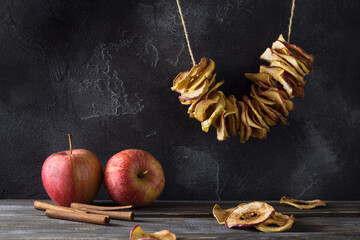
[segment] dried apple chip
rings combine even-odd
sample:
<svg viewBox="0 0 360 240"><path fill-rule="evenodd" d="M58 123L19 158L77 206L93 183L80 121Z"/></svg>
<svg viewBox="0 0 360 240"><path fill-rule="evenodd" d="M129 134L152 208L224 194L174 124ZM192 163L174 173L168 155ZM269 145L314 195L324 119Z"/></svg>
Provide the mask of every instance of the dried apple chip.
<svg viewBox="0 0 360 240"><path fill-rule="evenodd" d="M208 91L204 97L204 99L208 99L212 93L216 92L219 87L224 84L224 80L223 80L219 82L210 87ZM214 75L216 75L215 73Z"/></svg>
<svg viewBox="0 0 360 240"><path fill-rule="evenodd" d="M174 80L173 83L173 87L170 89L177 92L181 94L187 89L187 85L190 79L188 76L188 71L184 72L180 72Z"/></svg>
<svg viewBox="0 0 360 240"><path fill-rule="evenodd" d="M282 85L283 89L286 91L290 98L293 98L294 96L293 90L289 83L284 78L283 74L285 71L284 69L277 67L270 67L262 65L260 67L260 73L267 73L269 74Z"/></svg>
<svg viewBox="0 0 360 240"><path fill-rule="evenodd" d="M276 105L273 105L272 108L279 111L281 110L284 115L287 116L288 116L289 113L285 102L283 98L279 92L278 89L274 88L261 92L260 95L264 96L271 100L272 101L276 102Z"/></svg>
<svg viewBox="0 0 360 240"><path fill-rule="evenodd" d="M302 200L298 200L290 197L284 196L280 199L280 203L283 204L285 204L293 206L299 209L312 209L321 206L326 206L325 202L321 201L323 200L318 199L306 201Z"/></svg>
<svg viewBox="0 0 360 240"><path fill-rule="evenodd" d="M193 67L191 69L189 73L189 76L192 78L196 77L208 66L207 62L207 58L202 58L198 64L197 64Z"/></svg>
<svg viewBox="0 0 360 240"><path fill-rule="evenodd" d="M225 116L225 111L223 111L219 118L219 122L220 122L218 127L217 128L217 138L219 141L223 141L226 140L227 137L229 137L226 126L225 118L224 114Z"/></svg>
<svg viewBox="0 0 360 240"><path fill-rule="evenodd" d="M297 60L302 62L308 70L308 72L311 72L312 70L312 66L313 56L306 53L305 52L303 49L293 44L291 44L278 40L272 44L272 49L279 50L284 53L288 55L292 55L292 56L296 57Z"/></svg>
<svg viewBox="0 0 360 240"><path fill-rule="evenodd" d="M224 210L217 204L215 204L213 208L213 215L216 219L218 223L222 225L225 224L225 221L224 221L227 215L232 212L235 208L224 209Z"/></svg>
<svg viewBox="0 0 360 240"><path fill-rule="evenodd" d="M179 95L179 99L192 100L198 98L201 94L206 93L209 87L209 81L204 81L197 89L193 90L186 90L180 97Z"/></svg>
<svg viewBox="0 0 360 240"><path fill-rule="evenodd" d="M130 235L130 240L150 239L163 240L176 240L176 235L172 233L168 230L164 230L153 233L148 233L142 230L140 226L141 225L137 225L131 230Z"/></svg>
<svg viewBox="0 0 360 240"><path fill-rule="evenodd" d="M276 212L267 221L261 224L254 226L257 230L264 232L270 233L283 232L289 230L292 226L296 219L292 216L294 215L289 216Z"/></svg>
<svg viewBox="0 0 360 240"><path fill-rule="evenodd" d="M235 227L248 227L260 224L264 222L270 218L275 212L274 208L268 204L263 202L253 202L249 203L244 203L237 206L232 212L227 215L225 219L225 223L226 227L230 228Z"/></svg>
<svg viewBox="0 0 360 240"><path fill-rule="evenodd" d="M260 66L260 73L246 73L244 76L256 83L251 86L251 90L250 97L245 97L240 102L233 96L227 98L218 89L224 82L215 83L215 73L214 75L215 64L213 60L204 58L201 59L200 63L192 67L190 71L180 73L174 80L172 89L180 93L179 99L182 104L189 105L188 112L191 118L196 117L201 123L203 131L208 132L210 126L217 128L217 138L222 141L230 135L240 134L240 142L245 142L251 137L262 139L266 138L266 134L270 126L276 126L281 120L285 125L289 125L283 114L286 116L293 110L294 105L290 98L304 96L304 91L303 86L305 82L303 77L308 73L312 71L313 56L307 53L301 48L295 45L287 43L281 34L276 42L272 43L272 48L267 48L260 58L270 62L270 66ZM219 100L213 100L217 96Z"/></svg>
<svg viewBox="0 0 360 240"><path fill-rule="evenodd" d="M270 64L271 67L278 67L282 68L292 75L297 81L300 85L304 85L306 82L304 80L303 76L302 76L297 72L295 68L294 68L289 64L285 61L272 61Z"/></svg>
<svg viewBox="0 0 360 240"><path fill-rule="evenodd" d="M269 131L270 130L268 125L265 122L262 117L259 113L255 108L250 100L247 96L243 96L243 99L245 103L249 106L252 111L256 116L259 121L260 125L261 126L267 130Z"/></svg>
<svg viewBox="0 0 360 240"><path fill-rule="evenodd" d="M242 101L238 101L237 104L238 104L238 108L242 110L241 111L240 119L244 127L244 137L242 140L242 136L240 131L240 142L243 143L249 139L251 135L252 129L247 122L247 110L248 108L246 104Z"/></svg>
<svg viewBox="0 0 360 240"><path fill-rule="evenodd" d="M235 121L234 119L235 123L235 130L236 132L239 128L240 124L240 117L239 110L236 103L237 101L234 95L230 95L228 98L229 100L233 105L235 109L235 113L234 115Z"/></svg>
<svg viewBox="0 0 360 240"><path fill-rule="evenodd" d="M209 129L211 125L219 116L222 112L225 106L224 94L220 91L218 91L217 94L219 94L219 101L216 103L214 112L213 112L209 118L201 123L202 129L204 132L208 132Z"/></svg>
<svg viewBox="0 0 360 240"><path fill-rule="evenodd" d="M210 113L207 111L210 107L218 102L219 97L217 94L215 99L209 99L203 100L198 103L195 108L194 116L198 121L202 122L209 118L208 114Z"/></svg>
<svg viewBox="0 0 360 240"><path fill-rule="evenodd" d="M212 78L209 81L209 86L210 86L207 91L203 92L196 100L192 100L188 101L191 102L191 106L188 109L188 113L190 116L190 118L194 118L194 113L197 103L204 99L208 99L207 98L203 96L208 95L209 89L211 88L215 81L216 74L213 74Z"/></svg>
<svg viewBox="0 0 360 240"><path fill-rule="evenodd" d="M210 59L209 65L206 67L202 73L188 84L188 88L189 90L193 90L197 89L199 85L200 85L207 79L211 76L214 69L215 69L215 65L214 61Z"/></svg>
<svg viewBox="0 0 360 240"><path fill-rule="evenodd" d="M244 73L245 77L252 81L256 84L258 85L263 84L265 84L270 87L275 86L276 83L274 81L271 76L267 73Z"/></svg>

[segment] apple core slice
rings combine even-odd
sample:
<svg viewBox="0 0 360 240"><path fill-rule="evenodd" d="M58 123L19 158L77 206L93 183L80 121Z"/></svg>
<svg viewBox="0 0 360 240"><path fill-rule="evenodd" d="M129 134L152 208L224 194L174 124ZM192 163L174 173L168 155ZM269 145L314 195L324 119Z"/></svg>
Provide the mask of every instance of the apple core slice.
<svg viewBox="0 0 360 240"><path fill-rule="evenodd" d="M264 222L270 218L275 212L274 208L268 204L264 202L259 202L255 201L250 203L244 203L237 206L225 219L225 223L226 227L230 228L237 227L248 227L260 224Z"/></svg>

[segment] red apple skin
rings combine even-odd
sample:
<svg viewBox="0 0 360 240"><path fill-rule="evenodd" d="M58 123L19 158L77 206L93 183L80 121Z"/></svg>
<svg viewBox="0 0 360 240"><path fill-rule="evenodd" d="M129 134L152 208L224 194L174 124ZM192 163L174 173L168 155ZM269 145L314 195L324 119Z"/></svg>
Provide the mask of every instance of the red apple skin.
<svg viewBox="0 0 360 240"><path fill-rule="evenodd" d="M120 205L132 205L135 207L143 207L148 205L158 198L164 187L165 183L165 178L161 164L149 153L145 151L136 149L127 149L116 154L109 159L104 171L104 185L109 195L114 201ZM147 174L140 178L138 175L148 170Z"/></svg>
<svg viewBox="0 0 360 240"><path fill-rule="evenodd" d="M68 207L72 202L87 203L91 203L94 199L100 187L102 180L102 168L99 159L90 151L83 149L73 149L71 156L69 151L64 151L53 154L46 159L42 168L42 179L43 185L47 193L52 200L54 202L59 205Z"/></svg>

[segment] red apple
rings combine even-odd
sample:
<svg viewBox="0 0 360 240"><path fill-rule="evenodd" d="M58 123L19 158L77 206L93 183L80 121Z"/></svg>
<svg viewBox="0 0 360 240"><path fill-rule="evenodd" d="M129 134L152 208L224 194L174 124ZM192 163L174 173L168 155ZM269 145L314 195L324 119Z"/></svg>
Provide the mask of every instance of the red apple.
<svg viewBox="0 0 360 240"><path fill-rule="evenodd" d="M129 149L119 152L110 158L104 170L104 184L108 193L113 200L120 205L132 205L135 207L142 207L150 204L158 197L164 188L165 180L162 167L161 165L152 155L145 151L136 149Z"/></svg>
<svg viewBox="0 0 360 240"><path fill-rule="evenodd" d="M91 203L94 199L100 187L102 179L102 168L99 159L90 151L83 149L76 149L72 150L71 140L71 136L69 133L70 149L71 150L55 153L48 157L45 161L42 168L42 179L43 185L47 193L54 203L63 206L70 206L71 202L87 203Z"/></svg>

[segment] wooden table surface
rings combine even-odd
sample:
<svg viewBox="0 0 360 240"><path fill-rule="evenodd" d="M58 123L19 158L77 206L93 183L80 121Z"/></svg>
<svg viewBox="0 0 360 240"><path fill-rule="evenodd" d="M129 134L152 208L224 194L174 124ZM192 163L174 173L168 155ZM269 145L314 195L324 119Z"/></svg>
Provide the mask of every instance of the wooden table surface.
<svg viewBox="0 0 360 240"><path fill-rule="evenodd" d="M131 222L112 220L108 226L67 221L47 218L43 211L35 210L33 206L33 200L0 200L0 239L128 239L130 231L136 224L140 224L144 231L151 232L167 229L176 234L178 239L360 239L360 201L326 201L327 206L310 210L301 210L285 205L280 205L278 201L265 201L270 204L279 212L286 214L294 214L296 222L290 231L281 233L263 233L253 229L228 229L222 225L218 225L212 214L212 207L216 203L225 208L233 207L243 202L237 201L216 202L212 201L158 201L146 208L140 209L135 209L135 220ZM94 204L105 205L112 205L111 201L98 201ZM51 203L51 201L45 200L45 202Z"/></svg>

